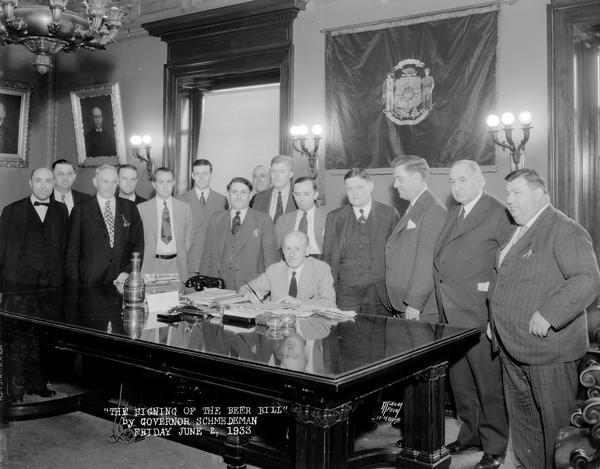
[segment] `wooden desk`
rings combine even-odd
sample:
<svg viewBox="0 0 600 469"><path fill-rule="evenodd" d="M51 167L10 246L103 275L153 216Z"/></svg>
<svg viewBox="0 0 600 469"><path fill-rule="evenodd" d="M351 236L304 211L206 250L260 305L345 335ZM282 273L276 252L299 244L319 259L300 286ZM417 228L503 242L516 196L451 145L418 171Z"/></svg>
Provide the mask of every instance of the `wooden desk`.
<svg viewBox="0 0 600 469"><path fill-rule="evenodd" d="M6 359L6 340L25 333L53 346L194 383L208 393L227 393L283 405L293 422L295 441L289 452L266 448L242 435L195 438L194 445L223 454L228 467L244 467L245 462L266 467L327 468L362 467L375 461L402 467L449 467L450 457L444 445L444 378L447 366L446 357L478 336L478 331L376 316L366 316L335 323L312 319L298 320L295 339L270 339L264 330L233 328L214 318L205 318L172 326L148 327L151 317L122 315L120 295L112 285L3 293L0 302L0 323L3 340L0 359ZM404 394L396 400L404 402L404 448L383 448L373 451L354 452L349 439L349 419L359 400L399 382L405 383ZM0 360L0 421L7 425L7 363ZM298 339L302 345L294 350L293 341ZM283 367L302 368L297 371Z"/></svg>

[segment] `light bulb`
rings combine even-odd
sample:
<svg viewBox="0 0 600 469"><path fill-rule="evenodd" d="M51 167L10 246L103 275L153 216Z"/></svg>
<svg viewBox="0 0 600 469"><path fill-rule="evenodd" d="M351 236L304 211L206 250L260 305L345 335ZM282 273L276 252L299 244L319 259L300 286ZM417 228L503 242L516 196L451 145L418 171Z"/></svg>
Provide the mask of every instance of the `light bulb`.
<svg viewBox="0 0 600 469"><path fill-rule="evenodd" d="M130 143L134 146L140 146L142 142L142 137L138 135L133 135L130 139Z"/></svg>
<svg viewBox="0 0 600 469"><path fill-rule="evenodd" d="M143 145L149 146L152 141L152 139L150 135L147 134L142 137L142 142L145 144Z"/></svg>
<svg viewBox="0 0 600 469"><path fill-rule="evenodd" d="M490 114L487 118L486 120L487 126L491 128L495 128L499 126L500 120L498 116L494 114Z"/></svg>
<svg viewBox="0 0 600 469"><path fill-rule="evenodd" d="M295 137L299 135L299 129L297 125L292 125L290 128L290 133L292 137Z"/></svg>
<svg viewBox="0 0 600 469"><path fill-rule="evenodd" d="M521 111L523 112L519 113L518 119L520 123L524 125L528 125L531 124L532 120L532 116L530 112L528 111Z"/></svg>
<svg viewBox="0 0 600 469"><path fill-rule="evenodd" d="M511 126L513 123L515 119L515 115L510 112L504 112L506 113L502 114L501 119L502 123L506 126Z"/></svg>
<svg viewBox="0 0 600 469"><path fill-rule="evenodd" d="M321 135L323 131L323 127L321 125L317 124L316 124L314 125L313 125L311 130L313 135L315 136L319 136Z"/></svg>
<svg viewBox="0 0 600 469"><path fill-rule="evenodd" d="M305 136L308 134L308 130L307 126L302 124L298 128L298 132L300 136Z"/></svg>

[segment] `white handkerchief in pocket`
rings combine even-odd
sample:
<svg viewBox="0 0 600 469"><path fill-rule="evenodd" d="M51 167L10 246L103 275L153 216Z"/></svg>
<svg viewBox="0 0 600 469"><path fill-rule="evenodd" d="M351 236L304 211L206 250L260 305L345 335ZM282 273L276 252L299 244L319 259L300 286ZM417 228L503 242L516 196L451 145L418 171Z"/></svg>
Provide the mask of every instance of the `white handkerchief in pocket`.
<svg viewBox="0 0 600 469"><path fill-rule="evenodd" d="M489 281L487 282L479 282L477 285L477 291L482 292L488 292L490 283Z"/></svg>
<svg viewBox="0 0 600 469"><path fill-rule="evenodd" d="M414 223L410 218L407 223L407 230L413 229L417 227L415 223Z"/></svg>

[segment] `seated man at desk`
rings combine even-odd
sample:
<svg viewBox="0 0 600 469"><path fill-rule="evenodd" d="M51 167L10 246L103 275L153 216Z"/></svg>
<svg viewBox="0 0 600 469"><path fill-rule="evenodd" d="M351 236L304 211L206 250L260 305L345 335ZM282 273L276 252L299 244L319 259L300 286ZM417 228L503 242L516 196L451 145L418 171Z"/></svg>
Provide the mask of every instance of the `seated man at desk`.
<svg viewBox="0 0 600 469"><path fill-rule="evenodd" d="M284 238L282 248L284 259L269 266L263 274L241 287L239 293L247 297L251 302L258 303L269 293L271 301L285 303L295 307L302 305L314 305L335 308L335 292L333 286L333 279L329 265L321 261L308 256L308 237L303 232L293 231Z"/></svg>

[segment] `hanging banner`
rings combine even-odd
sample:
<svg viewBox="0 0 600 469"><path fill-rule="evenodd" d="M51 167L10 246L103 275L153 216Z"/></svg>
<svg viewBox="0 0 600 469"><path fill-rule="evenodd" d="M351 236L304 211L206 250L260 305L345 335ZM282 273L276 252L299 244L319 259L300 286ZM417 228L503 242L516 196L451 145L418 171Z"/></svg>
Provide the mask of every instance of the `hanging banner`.
<svg viewBox="0 0 600 469"><path fill-rule="evenodd" d="M371 168L388 168L394 157L401 155L417 155L426 159L431 168L448 168L455 160L473 159L483 166L495 166L495 149L487 131L486 116L494 110L498 11L496 5L354 27L326 32L326 109L328 124L328 135L326 149L326 169Z"/></svg>

